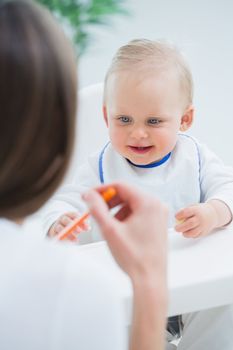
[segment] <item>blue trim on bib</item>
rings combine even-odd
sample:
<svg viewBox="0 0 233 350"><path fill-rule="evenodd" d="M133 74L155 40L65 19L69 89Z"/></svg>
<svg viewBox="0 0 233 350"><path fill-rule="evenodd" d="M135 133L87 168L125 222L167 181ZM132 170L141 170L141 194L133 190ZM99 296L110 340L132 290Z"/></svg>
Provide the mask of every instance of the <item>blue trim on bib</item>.
<svg viewBox="0 0 233 350"><path fill-rule="evenodd" d="M103 164L103 156L105 151L107 147L110 143L110 140L104 147L100 154L99 159L99 176L101 184L104 184L104 179Z"/></svg>
<svg viewBox="0 0 233 350"><path fill-rule="evenodd" d="M143 168L153 168L161 165L167 161L170 157L171 156L171 152L170 151L165 157L160 160L150 164L144 165L138 165L131 162L130 160L126 159L130 164L136 167ZM110 140L104 147L100 154L99 159L98 165L99 171L99 177L101 184L104 184L104 178L103 163L103 159L104 153L107 147L110 143Z"/></svg>
<svg viewBox="0 0 233 350"><path fill-rule="evenodd" d="M130 164L136 167L143 168L152 168L157 167L161 165L167 161L170 157L171 156L171 152L169 153L165 156L165 157L158 161L145 165L141 165L135 164L128 159L127 160Z"/></svg>

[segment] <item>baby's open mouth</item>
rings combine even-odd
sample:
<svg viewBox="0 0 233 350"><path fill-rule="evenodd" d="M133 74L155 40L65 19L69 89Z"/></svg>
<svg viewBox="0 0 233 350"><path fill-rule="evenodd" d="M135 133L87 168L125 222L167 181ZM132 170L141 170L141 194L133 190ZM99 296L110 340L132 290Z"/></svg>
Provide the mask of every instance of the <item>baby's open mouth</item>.
<svg viewBox="0 0 233 350"><path fill-rule="evenodd" d="M136 153L140 153L140 154L149 152L152 148L154 146L144 146L146 147L140 146L129 146L129 147L132 151Z"/></svg>

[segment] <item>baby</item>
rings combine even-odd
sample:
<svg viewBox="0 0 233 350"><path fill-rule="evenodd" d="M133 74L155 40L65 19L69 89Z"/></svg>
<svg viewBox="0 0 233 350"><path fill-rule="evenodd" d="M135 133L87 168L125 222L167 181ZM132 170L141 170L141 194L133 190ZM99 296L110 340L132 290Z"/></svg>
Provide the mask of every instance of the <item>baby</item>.
<svg viewBox="0 0 233 350"><path fill-rule="evenodd" d="M62 188L50 203L45 220L45 228L49 236L55 236L85 209L80 194L85 190L103 183L110 183L117 180L133 183L147 192L152 193L170 207L170 226L175 226L176 231L180 232L186 237L198 237L207 235L215 229L225 226L231 222L233 209L233 170L223 165L222 161L205 146L183 132L187 131L192 124L194 116L192 75L187 64L179 51L166 43L147 40L133 40L118 50L107 73L104 86L103 113L109 132L110 141L101 151L90 156L86 163L78 170L73 183ZM179 317L178 328L182 328L183 336L178 346L178 350L187 349L197 350L218 349L215 339L217 331L221 336L221 343L225 350L230 348L230 330L233 326L230 307L222 307ZM87 229L87 225L77 230ZM208 328L200 326L208 323Z"/></svg>
<svg viewBox="0 0 233 350"><path fill-rule="evenodd" d="M148 192L153 193L170 207L170 226L174 226L176 217L178 223L174 228L187 237L195 237L209 234L213 229L224 226L231 222L233 203L233 173L231 168L225 167L222 163L208 148L186 134L180 133L188 130L193 122L194 108L192 103L193 93L192 77L189 69L181 54L173 47L165 43L146 40L135 40L119 49L114 58L105 79L103 110L104 118L109 131L110 142L103 149L90 157L86 164L77 171L76 179L73 184L65 187L56 195L47 211L45 227L51 237L58 233L83 211L83 203L79 194L88 188L104 183L121 180L135 184Z"/></svg>

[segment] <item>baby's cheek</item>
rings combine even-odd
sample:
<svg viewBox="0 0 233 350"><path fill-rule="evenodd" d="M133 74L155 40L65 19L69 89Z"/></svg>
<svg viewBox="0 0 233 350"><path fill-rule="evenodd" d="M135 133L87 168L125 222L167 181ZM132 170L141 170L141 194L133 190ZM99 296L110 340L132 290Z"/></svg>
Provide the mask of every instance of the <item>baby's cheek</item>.
<svg viewBox="0 0 233 350"><path fill-rule="evenodd" d="M110 134L110 138L112 145L114 149L121 153L121 152L128 143L127 142L127 138L124 133L117 132L113 132L115 133Z"/></svg>
<svg viewBox="0 0 233 350"><path fill-rule="evenodd" d="M116 145L116 146L121 144L123 141L124 137L124 133L119 131L119 130L114 128L109 130L109 135L112 142L112 143Z"/></svg>
<svg viewBox="0 0 233 350"><path fill-rule="evenodd" d="M176 139L173 134L169 133L165 131L163 132L161 132L157 139L159 143L160 149L167 153L171 152L175 146L176 142Z"/></svg>

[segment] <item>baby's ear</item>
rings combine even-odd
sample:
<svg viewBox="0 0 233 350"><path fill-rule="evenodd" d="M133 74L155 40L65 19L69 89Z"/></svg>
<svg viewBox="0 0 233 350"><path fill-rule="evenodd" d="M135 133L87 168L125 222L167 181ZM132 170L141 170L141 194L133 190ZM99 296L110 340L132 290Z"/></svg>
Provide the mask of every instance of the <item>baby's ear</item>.
<svg viewBox="0 0 233 350"><path fill-rule="evenodd" d="M194 112L194 108L191 104L186 110L181 119L180 130L181 131L187 131L191 126L193 122Z"/></svg>
<svg viewBox="0 0 233 350"><path fill-rule="evenodd" d="M103 105L102 109L103 113L103 115L107 128L108 126L108 120L107 109L106 105Z"/></svg>

